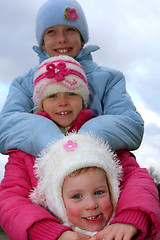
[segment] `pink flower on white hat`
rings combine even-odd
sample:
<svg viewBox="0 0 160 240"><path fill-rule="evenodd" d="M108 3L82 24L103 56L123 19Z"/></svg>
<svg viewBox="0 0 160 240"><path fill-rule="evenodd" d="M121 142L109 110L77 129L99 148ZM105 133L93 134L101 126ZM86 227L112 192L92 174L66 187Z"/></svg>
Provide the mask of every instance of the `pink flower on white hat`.
<svg viewBox="0 0 160 240"><path fill-rule="evenodd" d="M78 144L73 142L74 141L68 140L67 144L64 145L64 149L68 151L73 150L75 150L77 148Z"/></svg>
<svg viewBox="0 0 160 240"><path fill-rule="evenodd" d="M64 18L67 20L74 21L78 19L79 17L79 16L75 8L66 7L65 11L64 12Z"/></svg>
<svg viewBox="0 0 160 240"><path fill-rule="evenodd" d="M50 79L53 78L54 78L58 81L62 81L64 78L64 76L67 76L70 72L71 71L67 68L65 63L59 63L56 65L52 63L48 63L50 64L47 64L46 68L47 72L46 73L46 77Z"/></svg>

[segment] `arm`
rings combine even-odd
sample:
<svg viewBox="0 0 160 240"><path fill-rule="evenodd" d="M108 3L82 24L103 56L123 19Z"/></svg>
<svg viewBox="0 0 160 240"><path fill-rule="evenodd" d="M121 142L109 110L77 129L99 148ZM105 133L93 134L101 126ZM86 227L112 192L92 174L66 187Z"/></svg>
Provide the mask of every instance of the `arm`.
<svg viewBox="0 0 160 240"><path fill-rule="evenodd" d="M22 77L15 79L11 85L7 99L0 116L0 152L4 153L10 149L19 149L35 156L38 156L39 153L50 141L58 139L62 134L58 127L54 123L48 119L44 118L44 117L29 113L30 110L34 108L32 100L33 88L33 77L35 70L31 70L30 72Z"/></svg>
<svg viewBox="0 0 160 240"><path fill-rule="evenodd" d="M5 176L1 183L0 188L0 224L8 236L12 240L28 240L26 239L34 240L38 239L39 240L45 239L46 240L56 240L64 231L71 230L71 228L61 225L57 219L46 210L40 206L33 204L28 198L29 193L36 185L36 179L33 173L34 158L20 151L15 151L10 154L9 160L6 166Z"/></svg>
<svg viewBox="0 0 160 240"><path fill-rule="evenodd" d="M157 190L155 182L146 169L140 168L136 160L132 154L126 151L121 150L117 152L118 156L123 167L123 178L121 184L122 189L118 203L115 216L111 223L111 224L116 223L120 223L131 224L138 228L141 232L136 239L143 239L147 236L153 235L160 227L160 215L159 202Z"/></svg>
<svg viewBox="0 0 160 240"><path fill-rule="evenodd" d="M107 227L99 232L90 239L93 240L102 240L100 239L107 240L116 240L114 239L123 240L129 240L133 239L134 236L138 233L138 229L133 226L134 225L128 224L116 223Z"/></svg>
<svg viewBox="0 0 160 240"><path fill-rule="evenodd" d="M134 235L136 240L149 239L159 229L160 225L160 218L159 220L160 212L158 200L157 191L153 178L149 174L146 169L140 168L132 154L123 150L117 152L120 162L123 167L123 177L121 183L121 188L122 188L117 207L115 215L109 226L108 226L97 234L91 239L95 240L104 239L106 240L121 239L131 240Z"/></svg>
<svg viewBox="0 0 160 240"><path fill-rule="evenodd" d="M91 77L90 74L87 78L89 82L89 87L91 94L90 99L89 106L93 111L96 117L87 122L81 129L83 131L92 132L96 135L101 137L109 143L113 150L124 149L133 150L138 148L142 140L144 127L142 118L137 111L130 97L126 91L125 81L124 77L122 73L117 71L105 68L98 68Z"/></svg>

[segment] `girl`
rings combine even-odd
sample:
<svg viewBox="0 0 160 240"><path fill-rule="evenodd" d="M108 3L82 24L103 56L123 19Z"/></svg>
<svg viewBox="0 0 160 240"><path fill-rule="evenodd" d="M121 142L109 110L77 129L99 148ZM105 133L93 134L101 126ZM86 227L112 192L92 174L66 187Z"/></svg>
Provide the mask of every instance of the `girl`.
<svg viewBox="0 0 160 240"><path fill-rule="evenodd" d="M141 143L143 135L143 121L136 109L130 97L126 91L124 75L121 72L105 67L98 66L92 59L91 53L100 49L96 46L83 46L88 42L89 38L88 27L85 15L82 8L76 0L48 0L42 5L37 14L36 23L36 35L38 46L34 48L40 59L40 63L49 57L61 55L68 55L76 59L81 64L85 71L90 91L89 102L88 107L94 111L94 118L84 124L80 131L88 132L92 131L97 136L101 137L110 144L113 150L123 149L132 150L137 149ZM36 115L32 118L27 117L30 109L34 109L34 104L32 100L33 92L33 81L35 72L37 67L31 69L28 73L15 79L11 85L7 99L2 111L0 121L0 152L4 153L10 149L18 149L38 157L41 150L47 146L49 142L61 138L62 134L55 124L49 123L46 119ZM35 126L37 130L35 133Z"/></svg>

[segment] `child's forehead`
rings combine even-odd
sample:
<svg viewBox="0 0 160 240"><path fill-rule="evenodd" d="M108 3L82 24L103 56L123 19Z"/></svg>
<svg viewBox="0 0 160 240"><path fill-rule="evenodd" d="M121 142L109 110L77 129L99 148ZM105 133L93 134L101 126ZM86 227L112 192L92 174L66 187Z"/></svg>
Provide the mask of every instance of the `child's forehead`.
<svg viewBox="0 0 160 240"><path fill-rule="evenodd" d="M64 190L74 188L72 189L79 187L86 187L86 183L88 187L89 184L90 185L91 182L94 183L93 186L94 184L93 188L96 188L103 185L108 187L108 180L106 174L99 168L93 167L85 168L84 168L77 171L77 170L73 172L65 177L62 185L62 189ZM81 183L83 184L80 184Z"/></svg>
<svg viewBox="0 0 160 240"><path fill-rule="evenodd" d="M76 170L68 175L71 177L75 177L92 171L93 172L98 172L104 174L107 178L107 175L105 171L104 170L104 169L94 166L90 166L92 167L87 167Z"/></svg>
<svg viewBox="0 0 160 240"><path fill-rule="evenodd" d="M54 25L49 27L45 30L44 34L45 36L45 33L49 30L53 30L51 29L58 31L65 31L69 29L73 29L79 33L81 35L79 31L76 27L69 25Z"/></svg>
<svg viewBox="0 0 160 240"><path fill-rule="evenodd" d="M71 28L78 30L77 31L79 30L75 27L71 25L62 25L58 24L60 25L53 25L47 28L48 29L52 28L61 29L65 29L68 28L66 29Z"/></svg>

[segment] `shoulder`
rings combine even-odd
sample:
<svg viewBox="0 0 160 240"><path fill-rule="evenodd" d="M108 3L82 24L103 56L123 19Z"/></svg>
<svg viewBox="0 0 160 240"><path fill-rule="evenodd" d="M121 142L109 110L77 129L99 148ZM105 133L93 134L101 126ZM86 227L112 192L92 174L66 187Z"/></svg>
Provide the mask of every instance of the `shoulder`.
<svg viewBox="0 0 160 240"><path fill-rule="evenodd" d="M101 76L104 80L104 78L111 79L120 79L124 78L124 76L122 72L121 71L107 66L103 66L99 65L92 60L87 60L89 61L86 61L83 65L85 72L87 76L99 77Z"/></svg>
<svg viewBox="0 0 160 240"><path fill-rule="evenodd" d="M29 71L21 75L20 75L13 80L12 84L16 83L17 81L20 85L21 84L26 81L28 81L29 78L32 82L33 83L34 76L36 71L38 67L38 66L35 67L31 68Z"/></svg>
<svg viewBox="0 0 160 240"><path fill-rule="evenodd" d="M10 150L5 153L9 155L9 160L14 159L16 159L17 162L17 160L19 161L23 161L27 159L34 160L35 160L35 157L23 151L16 149L12 149L14 150Z"/></svg>
<svg viewBox="0 0 160 240"><path fill-rule="evenodd" d="M103 90L107 88L107 90L111 89L113 86L117 86L118 89L121 82L123 84L120 86L124 86L125 82L125 78L122 72L118 70L111 68L103 66L98 66L97 64L94 69L93 67L91 72L87 74L87 78L89 85L93 85L95 84L97 86L97 83L99 87L97 88L101 88L101 90ZM117 84L118 82L118 86Z"/></svg>
<svg viewBox="0 0 160 240"><path fill-rule="evenodd" d="M122 78L124 77L123 73L119 70L112 68L110 68L106 66L97 66L97 69L96 67L95 72L98 73L98 72L108 76L113 79L114 78Z"/></svg>
<svg viewBox="0 0 160 240"><path fill-rule="evenodd" d="M34 76L37 69L37 67L33 67L35 68L31 68L28 72L24 74L19 76L13 80L10 86L10 90L14 93L16 89L17 90L21 92L28 92L26 93L30 96L32 96L33 92L33 86Z"/></svg>

